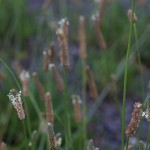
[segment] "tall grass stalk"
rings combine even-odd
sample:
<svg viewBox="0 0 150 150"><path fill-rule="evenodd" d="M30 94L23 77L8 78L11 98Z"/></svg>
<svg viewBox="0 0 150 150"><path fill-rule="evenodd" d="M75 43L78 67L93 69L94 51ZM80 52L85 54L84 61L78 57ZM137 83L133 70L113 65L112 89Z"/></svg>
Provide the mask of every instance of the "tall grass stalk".
<svg viewBox="0 0 150 150"><path fill-rule="evenodd" d="M86 73L86 61L84 58L82 61L82 96L83 104L82 108L83 114L83 130L82 128L83 132L83 142L87 140L87 110L86 95L86 82L87 78Z"/></svg>
<svg viewBox="0 0 150 150"><path fill-rule="evenodd" d="M133 29L133 20L134 10L135 0L132 0L132 18L130 24L130 29L128 43L126 58L125 67L124 81L123 92L123 99L122 114L122 124L121 139L121 150L124 150L124 146L125 134L124 136L125 132L125 116L126 100L126 96L127 84L128 68L129 59L131 46L131 42Z"/></svg>
<svg viewBox="0 0 150 150"><path fill-rule="evenodd" d="M65 85L64 94L64 100L66 108L65 109L66 120L65 121L66 123L65 128L65 132L66 138L65 136L66 140L66 149L69 149L72 143L71 128L70 117L71 113L70 115L71 111L70 110L70 105L68 91L68 72L67 67L66 69L64 65L64 87Z"/></svg>

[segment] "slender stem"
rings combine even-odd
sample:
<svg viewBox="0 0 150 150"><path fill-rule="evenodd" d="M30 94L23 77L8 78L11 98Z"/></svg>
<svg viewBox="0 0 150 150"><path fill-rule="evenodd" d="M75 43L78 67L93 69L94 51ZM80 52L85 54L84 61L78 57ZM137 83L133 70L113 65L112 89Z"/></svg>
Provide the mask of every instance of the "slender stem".
<svg viewBox="0 0 150 150"><path fill-rule="evenodd" d="M31 128L30 128L31 126L30 121L30 117L28 107L27 102L24 101L24 103L26 110L26 114L27 118L26 116L27 122L27 126L29 137L31 137Z"/></svg>
<svg viewBox="0 0 150 150"><path fill-rule="evenodd" d="M129 141L129 137L128 136L126 143L126 150L128 150Z"/></svg>
<svg viewBox="0 0 150 150"><path fill-rule="evenodd" d="M70 105L68 91L68 72L67 68L64 67L64 84L65 82L64 86L65 84L64 96L64 100L66 103L65 102L66 106L66 110L65 108L66 112L66 119L68 120L65 120L66 124L66 135L67 133L66 138L67 138L66 141L67 139L66 143L68 143L67 146L69 146L68 149L70 148L72 142L71 139L72 138L71 135L71 130L70 115L71 111L70 110Z"/></svg>
<svg viewBox="0 0 150 150"><path fill-rule="evenodd" d="M149 125L147 137L146 145L146 149L144 150L148 150L150 138L150 125Z"/></svg>
<svg viewBox="0 0 150 150"><path fill-rule="evenodd" d="M82 110L83 108L83 142L86 142L87 136L87 115L86 112L87 114L87 110L86 95L86 79L87 81L86 72L86 60L82 60L82 95L83 105Z"/></svg>
<svg viewBox="0 0 150 150"><path fill-rule="evenodd" d="M125 125L125 116L126 100L126 95L127 83L128 67L130 53L131 45L131 41L133 29L133 21L131 21L130 24L130 30L128 44L126 59L125 68L124 82L123 93L123 101L122 116L122 125L121 140L121 150L124 150L124 141ZM133 19L134 8L135 0L132 0L132 17ZM133 20L132 18L131 20Z"/></svg>
<svg viewBox="0 0 150 150"><path fill-rule="evenodd" d="M27 138L27 134L26 133L24 120L22 121L24 133L25 135L25 140Z"/></svg>

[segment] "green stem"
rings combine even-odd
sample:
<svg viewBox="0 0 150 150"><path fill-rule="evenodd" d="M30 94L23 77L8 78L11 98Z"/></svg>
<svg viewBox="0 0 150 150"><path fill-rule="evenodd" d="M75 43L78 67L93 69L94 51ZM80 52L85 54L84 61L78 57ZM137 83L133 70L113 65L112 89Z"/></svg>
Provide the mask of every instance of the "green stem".
<svg viewBox="0 0 150 150"><path fill-rule="evenodd" d="M126 146L126 150L128 150L129 140L129 136L127 139Z"/></svg>
<svg viewBox="0 0 150 150"><path fill-rule="evenodd" d="M86 72L86 60L82 60L82 95L83 105L82 109L83 111L83 142L86 142L87 136L87 113L86 115L87 111L86 96L86 79L87 81Z"/></svg>
<svg viewBox="0 0 150 150"><path fill-rule="evenodd" d="M26 116L27 122L27 126L29 137L31 137L31 130L30 126L31 128L30 119L29 112L27 102L25 102L25 101L28 99L24 100L24 103L26 110L26 114L27 118Z"/></svg>
<svg viewBox="0 0 150 150"><path fill-rule="evenodd" d="M66 144L67 142L66 146L67 144L67 149L69 149L72 143L71 137L72 139L71 134L71 130L70 115L71 111L70 110L70 105L68 91L68 72L67 68L64 67L64 81L65 85L64 83L65 87L64 94L64 99L66 107L65 110L66 110L65 114L66 112L66 120L65 118L66 126Z"/></svg>
<svg viewBox="0 0 150 150"><path fill-rule="evenodd" d="M124 82L123 93L123 101L122 116L122 125L121 140L121 150L124 150L124 141L125 137L124 139L125 127L125 116L126 100L126 95L127 83L128 67L130 53L131 45L131 41L133 29L133 21L131 21L130 24L130 30L128 44L126 59L125 68ZM133 19L134 12L134 8L135 0L132 0L132 17ZM133 20L132 18L131 20Z"/></svg>
<svg viewBox="0 0 150 150"><path fill-rule="evenodd" d="M23 127L25 138L25 140L27 140L27 136L26 132L25 123L23 119L22 121Z"/></svg>
<svg viewBox="0 0 150 150"><path fill-rule="evenodd" d="M146 148L145 150L148 150L150 138L150 125L149 125L147 137Z"/></svg>

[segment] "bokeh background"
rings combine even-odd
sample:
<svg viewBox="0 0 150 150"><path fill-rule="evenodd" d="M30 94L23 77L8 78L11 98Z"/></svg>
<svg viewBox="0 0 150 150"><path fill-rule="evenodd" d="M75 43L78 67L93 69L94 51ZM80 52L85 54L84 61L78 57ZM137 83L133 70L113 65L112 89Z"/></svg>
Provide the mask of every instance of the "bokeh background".
<svg viewBox="0 0 150 150"><path fill-rule="evenodd" d="M121 121L115 101L116 98L122 105L123 82L124 66L129 34L129 22L127 14L127 10L131 8L131 0L107 0L105 8L101 7L101 0L28 0L0 0L0 56L10 67L16 73L16 66L21 66L21 68L27 70L31 73L35 71L39 72L39 76L44 86L47 87L43 69L43 51L49 48L51 42L54 42L56 47L56 63L60 67L59 58L60 48L56 33L59 21L63 18L67 18L69 22L69 51L71 67L69 74L69 88L71 94L77 93L81 96L81 63L79 55L79 17L84 15L85 19L87 52L87 64L91 67L97 87L99 95L103 97L102 100L94 105L90 98L87 90L87 98L89 113L93 117L88 125L88 133L89 139L93 139L95 145L101 149L107 150L118 149L121 143ZM127 86L127 92L126 123L128 124L130 120L133 108L134 101L143 101L146 97L150 88L150 84L148 85L150 78L150 9L150 0L136 0L135 11L137 18L137 22L138 40L140 48L141 56L143 79L143 86L141 86L140 79L141 78L140 69L138 62L135 42L135 38L133 36L132 43ZM23 149L19 144L21 135L21 125L17 119L14 111L9 111L11 106L10 105L7 95L10 89L15 88L14 81L2 64L0 64L0 139L6 142L10 150ZM104 49L100 47L96 37L95 26L93 16L101 11L101 9L104 9L101 26L100 28L106 43L107 47ZM53 89L53 97L56 101L54 104L55 109L59 109L60 104L57 100L61 98L61 95ZM111 91L105 93L108 84L112 84L115 82L118 91L114 94L112 89ZM148 123L144 121L141 139L146 140L147 127ZM30 87L37 100L38 98L37 92L31 83ZM37 122L33 119L32 128L38 128ZM56 130L61 130L61 126L56 124ZM34 118L35 112L33 111L31 118ZM39 144L39 150L44 148ZM44 105L40 107L44 112ZM134 143L137 139L133 138L132 142ZM32 113L32 105L29 108ZM40 106L42 102L38 102Z"/></svg>

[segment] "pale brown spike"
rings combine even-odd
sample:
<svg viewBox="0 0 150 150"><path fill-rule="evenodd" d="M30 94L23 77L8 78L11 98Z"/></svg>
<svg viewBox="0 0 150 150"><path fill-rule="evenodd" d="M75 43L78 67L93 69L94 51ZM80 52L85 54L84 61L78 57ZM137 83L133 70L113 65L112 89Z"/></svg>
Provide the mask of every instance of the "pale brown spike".
<svg viewBox="0 0 150 150"><path fill-rule="evenodd" d="M37 72L35 72L31 75L33 75L33 78L38 91L41 99L44 100L45 100L45 92L44 88L39 79L38 76Z"/></svg>
<svg viewBox="0 0 150 150"><path fill-rule="evenodd" d="M49 56L47 51L43 51L43 58L44 62L43 60L44 65L43 68L46 73L48 70L49 60Z"/></svg>
<svg viewBox="0 0 150 150"><path fill-rule="evenodd" d="M82 16L80 16L79 21L79 35L80 49L80 57L82 60L86 59L87 55L86 50L86 41L85 26L85 18Z"/></svg>
<svg viewBox="0 0 150 150"><path fill-rule="evenodd" d="M87 81L89 89L90 95L92 99L96 99L98 95L97 89L96 86L93 75L88 65L86 68L87 77Z"/></svg>
<svg viewBox="0 0 150 150"><path fill-rule="evenodd" d="M141 117L142 113L141 115L142 111L142 105L139 101L138 103L135 103L134 106L134 111L133 111L131 120L125 132L125 133L127 137L132 137L134 135L137 128L139 124Z"/></svg>
<svg viewBox="0 0 150 150"><path fill-rule="evenodd" d="M47 92L45 95L45 104L46 112L47 122L51 122L49 123L54 124L54 116L53 107L52 100L50 92Z"/></svg>
<svg viewBox="0 0 150 150"><path fill-rule="evenodd" d="M52 63L52 62L54 59L56 55L56 48L54 42L51 42L50 46L50 50L48 50L49 60L49 64Z"/></svg>
<svg viewBox="0 0 150 150"><path fill-rule="evenodd" d="M68 40L68 27L69 23L68 23L67 19L63 19L59 22L60 26L57 30L56 33L57 34L60 45L61 50L60 57L61 64L66 68L69 69L70 65L69 60Z"/></svg>
<svg viewBox="0 0 150 150"><path fill-rule="evenodd" d="M22 84L22 88L23 94L24 96L28 96L29 94L29 83L30 75L28 71L23 70L19 76L20 79Z"/></svg>
<svg viewBox="0 0 150 150"><path fill-rule="evenodd" d="M57 30L57 34L60 44L61 50L60 57L61 63L64 67L69 68L70 64L69 63L68 48L66 36L65 38L64 33L62 29L58 29L60 30Z"/></svg>
<svg viewBox="0 0 150 150"><path fill-rule="evenodd" d="M132 16L132 10L129 9L127 13L129 20L131 23L133 20L133 23L136 23L137 19L136 15L137 14L133 13L133 19Z"/></svg>
<svg viewBox="0 0 150 150"><path fill-rule="evenodd" d="M64 91L64 83L63 79L60 74L58 70L58 69L55 64L50 64L49 67L50 71L52 69L54 74L55 80L56 78L57 86L58 90L62 92Z"/></svg>
<svg viewBox="0 0 150 150"><path fill-rule="evenodd" d="M100 3L99 10L99 14L100 26L102 25L104 18L104 16L106 9L107 4L111 1L109 0L101 0Z"/></svg>
<svg viewBox="0 0 150 150"><path fill-rule="evenodd" d="M75 120L79 123L81 123L82 119L81 106L81 101L79 97L80 96L75 96L77 95L73 96L73 100L74 110Z"/></svg>
<svg viewBox="0 0 150 150"><path fill-rule="evenodd" d="M100 21L98 16L96 14L95 16L95 30L97 39L99 46L100 49L106 49L107 47L105 40L100 28Z"/></svg>

